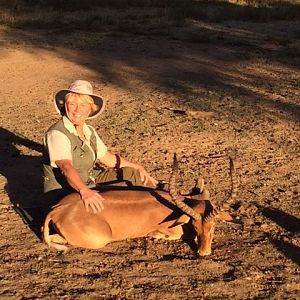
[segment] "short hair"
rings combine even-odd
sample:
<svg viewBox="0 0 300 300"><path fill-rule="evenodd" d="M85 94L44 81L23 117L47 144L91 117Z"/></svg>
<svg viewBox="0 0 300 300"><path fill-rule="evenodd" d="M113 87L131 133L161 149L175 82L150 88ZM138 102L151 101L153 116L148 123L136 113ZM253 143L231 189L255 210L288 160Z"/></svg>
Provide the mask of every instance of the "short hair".
<svg viewBox="0 0 300 300"><path fill-rule="evenodd" d="M97 106L94 101L92 97L90 95L74 93L75 92L70 92L65 95L65 103L71 103L74 98L79 99L80 103L87 103L91 105L91 112L94 112L98 110Z"/></svg>

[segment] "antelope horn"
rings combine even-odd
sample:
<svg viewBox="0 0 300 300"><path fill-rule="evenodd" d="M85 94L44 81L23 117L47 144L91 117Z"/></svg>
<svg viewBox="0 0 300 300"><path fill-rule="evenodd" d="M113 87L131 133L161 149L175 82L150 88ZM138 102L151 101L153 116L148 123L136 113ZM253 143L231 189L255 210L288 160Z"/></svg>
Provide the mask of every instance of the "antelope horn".
<svg viewBox="0 0 300 300"><path fill-rule="evenodd" d="M197 213L190 207L186 204L184 202L184 196L179 195L176 188L176 178L178 171L178 163L176 155L176 153L174 153L173 165L169 183L170 194L176 206L189 216L196 220L201 220L201 215Z"/></svg>
<svg viewBox="0 0 300 300"><path fill-rule="evenodd" d="M204 188L204 179L201 177L199 177L196 183L196 188L198 188L201 194L203 192Z"/></svg>
<svg viewBox="0 0 300 300"><path fill-rule="evenodd" d="M225 206L234 201L235 201L237 195L238 187L238 182L235 174L235 170L233 160L231 156L229 156L230 173L231 183L231 192L230 196L220 209L213 207L212 211L204 218L205 223L206 222L214 218L219 215L219 214L225 207Z"/></svg>
<svg viewBox="0 0 300 300"><path fill-rule="evenodd" d="M231 187L231 194L227 201L225 202L230 203L231 203L235 201L237 196L238 188L238 182L234 166L233 159L232 157L229 157L230 163L230 169Z"/></svg>

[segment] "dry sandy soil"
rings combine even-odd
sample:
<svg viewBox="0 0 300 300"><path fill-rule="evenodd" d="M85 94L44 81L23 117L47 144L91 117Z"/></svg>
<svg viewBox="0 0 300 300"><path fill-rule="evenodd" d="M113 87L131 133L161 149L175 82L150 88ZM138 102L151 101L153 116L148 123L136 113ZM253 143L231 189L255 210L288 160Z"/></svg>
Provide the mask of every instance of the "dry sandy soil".
<svg viewBox="0 0 300 300"><path fill-rule="evenodd" d="M299 299L300 287L299 273L300 257L300 219L299 202L300 164L299 141L300 102L299 49L299 24L285 23L249 25L241 23L214 26L198 23L188 30L176 28L166 35L140 35L29 31L1 29L0 44L0 82L1 86L0 111L0 225L1 229L0 242L0 299ZM58 117L52 104L52 91L67 87L72 80L89 79L107 102L106 110L101 117L91 122L110 149L144 165L157 179L168 180L174 151L178 154L180 166L178 185L181 190L189 190L200 173L204 176L214 203L223 204L230 192L228 161L221 153L232 147L237 150L235 165L240 183L238 196L230 211L244 222L243 226L218 223L213 244L213 255L203 258L198 257L184 241L161 241L145 238L113 243L100 250L71 249L67 254L51 250L39 240L41 194L41 145L44 132ZM207 39L194 36L195 29L209 35ZM286 46L296 42L292 48Z"/></svg>

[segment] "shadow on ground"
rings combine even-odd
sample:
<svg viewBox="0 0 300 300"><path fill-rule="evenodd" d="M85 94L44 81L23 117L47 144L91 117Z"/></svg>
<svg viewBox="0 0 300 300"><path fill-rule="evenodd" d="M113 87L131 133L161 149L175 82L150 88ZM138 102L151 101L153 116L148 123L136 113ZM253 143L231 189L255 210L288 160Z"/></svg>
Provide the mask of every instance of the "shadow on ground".
<svg viewBox="0 0 300 300"><path fill-rule="evenodd" d="M125 66L130 75L148 84L173 93L177 102L181 102L188 94L194 109L222 112L224 108L217 105L212 105L208 97L207 90L217 94L231 94L236 91L234 95L241 106L240 114L246 112L252 115L271 110L278 118L282 118L282 112L286 112L298 122L300 118L300 109L299 105L291 103L273 89L281 81L275 81L271 73L276 73L276 69L260 70L250 72L246 69L237 67L241 63L252 62L253 58L267 60L272 64L281 64L293 69L299 69L300 65L299 58L299 32L297 24L290 26L266 23L261 23L249 25L249 21L260 21L257 15L268 15L276 17L276 9L270 8L247 8L227 3L218 4L224 8L234 8L234 15L238 16L245 12L245 25L239 16L240 23L235 21L235 17L228 25L225 18L220 16L218 23L208 19L185 26L169 28L168 34L148 34L147 25L138 32L133 32L107 26L100 22L100 27L94 26L89 27L89 23L74 19L70 22L54 28L48 24L45 30L32 29L28 25L25 30L18 29L6 30L4 40L29 45L37 49L46 49L54 52L65 59L86 67L95 72L103 84L115 85L116 87L138 92L138 85L126 79L120 66ZM281 9L288 8L290 12L298 12L300 17L299 6L283 2L277 7ZM239 99L239 95L247 95L252 99L249 103ZM260 82L269 82L270 90L260 86ZM214 4L204 4L209 8L214 9ZM103 17L100 11L98 17L100 21ZM297 82L289 82L294 84L297 89ZM193 98L202 100L193 102ZM163 58L166 63L161 63Z"/></svg>
<svg viewBox="0 0 300 300"><path fill-rule="evenodd" d="M7 193L14 208L23 220L39 238L40 234L40 226L44 218L41 210L42 180L41 156L37 156L27 155L22 153L26 148L41 153L42 151L42 145L30 140L23 136L0 127L0 152L1 156L0 173L7 179L7 183L4 188Z"/></svg>
<svg viewBox="0 0 300 300"><path fill-rule="evenodd" d="M288 232L295 235L299 235L300 231L300 220L296 217L282 211L278 209L268 208L261 208L261 212L264 216L277 224ZM300 257L299 255L300 251L299 247L290 243L280 239L276 239L269 235L269 241L273 244L275 248L284 254L286 258L290 259L298 265L300 266Z"/></svg>

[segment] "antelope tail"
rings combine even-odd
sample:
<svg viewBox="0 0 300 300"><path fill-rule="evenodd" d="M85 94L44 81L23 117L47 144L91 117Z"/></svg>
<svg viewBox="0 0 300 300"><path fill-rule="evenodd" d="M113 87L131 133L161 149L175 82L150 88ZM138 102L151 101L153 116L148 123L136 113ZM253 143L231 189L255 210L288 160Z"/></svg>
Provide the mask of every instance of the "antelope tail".
<svg viewBox="0 0 300 300"><path fill-rule="evenodd" d="M66 246L55 242L50 234L49 225L52 219L52 217L51 213L49 213L46 218L44 222L43 229L43 239L46 244L52 248L54 248L61 251L67 251L68 249L68 247Z"/></svg>

